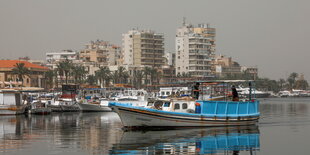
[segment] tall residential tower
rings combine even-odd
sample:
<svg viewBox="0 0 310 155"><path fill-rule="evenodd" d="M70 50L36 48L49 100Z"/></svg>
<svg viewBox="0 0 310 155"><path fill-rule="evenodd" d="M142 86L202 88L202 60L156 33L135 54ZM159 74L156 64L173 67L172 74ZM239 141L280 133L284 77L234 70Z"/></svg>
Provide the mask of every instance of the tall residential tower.
<svg viewBox="0 0 310 155"><path fill-rule="evenodd" d="M212 61L215 55L215 28L211 28L208 24L200 24L196 27L192 25L187 24L183 24L183 26L177 29L176 38L176 75L181 74L180 75L184 73L189 74L193 77L206 77L212 75Z"/></svg>
<svg viewBox="0 0 310 155"><path fill-rule="evenodd" d="M164 38L163 34L159 34L152 31L135 30L131 30L125 34L123 34L123 65L146 66L160 68L164 63Z"/></svg>

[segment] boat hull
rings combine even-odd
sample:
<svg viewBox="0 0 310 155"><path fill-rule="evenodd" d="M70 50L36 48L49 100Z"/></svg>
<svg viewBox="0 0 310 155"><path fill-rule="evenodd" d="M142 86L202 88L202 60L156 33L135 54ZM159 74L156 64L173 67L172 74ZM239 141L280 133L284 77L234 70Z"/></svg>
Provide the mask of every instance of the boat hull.
<svg viewBox="0 0 310 155"><path fill-rule="evenodd" d="M105 112L112 111L112 109L107 106L102 106L98 104L78 103L78 105L81 111L84 112Z"/></svg>
<svg viewBox="0 0 310 155"><path fill-rule="evenodd" d="M195 127L228 126L254 125L258 122L259 116L235 117L237 118L229 117L231 118L225 117L205 117L202 115L193 116L189 115L177 115L165 113L157 112L133 108L118 106L112 106L113 110L118 113L124 126L127 127L184 127Z"/></svg>
<svg viewBox="0 0 310 155"><path fill-rule="evenodd" d="M49 108L34 108L36 109L31 109L29 112L29 113L39 115L46 115L51 114L52 110Z"/></svg>
<svg viewBox="0 0 310 155"><path fill-rule="evenodd" d="M52 110L52 112L76 112L80 111L80 108L76 105L48 105L46 106Z"/></svg>
<svg viewBox="0 0 310 155"><path fill-rule="evenodd" d="M17 106L13 105L1 105L0 108L0 115L13 115L26 113L25 112L26 105Z"/></svg>

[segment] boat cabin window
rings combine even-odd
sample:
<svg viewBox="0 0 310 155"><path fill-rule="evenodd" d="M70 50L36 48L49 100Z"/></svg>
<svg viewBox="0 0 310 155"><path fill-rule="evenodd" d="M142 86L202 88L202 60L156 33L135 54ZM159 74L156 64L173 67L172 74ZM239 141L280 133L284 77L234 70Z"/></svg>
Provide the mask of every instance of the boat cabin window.
<svg viewBox="0 0 310 155"><path fill-rule="evenodd" d="M156 109L161 109L161 108L163 105L163 101L155 101L154 106Z"/></svg>
<svg viewBox="0 0 310 155"><path fill-rule="evenodd" d="M182 109L187 109L188 106L187 103L183 103L182 105Z"/></svg>
<svg viewBox="0 0 310 155"><path fill-rule="evenodd" d="M148 101L147 106L152 106L153 104L153 102L149 102Z"/></svg>
<svg viewBox="0 0 310 155"><path fill-rule="evenodd" d="M164 107L169 107L170 106L170 102L165 102L164 105Z"/></svg>
<svg viewBox="0 0 310 155"><path fill-rule="evenodd" d="M166 95L170 95L170 92L167 92Z"/></svg>
<svg viewBox="0 0 310 155"><path fill-rule="evenodd" d="M165 92L161 92L161 95L165 95Z"/></svg>
<svg viewBox="0 0 310 155"><path fill-rule="evenodd" d="M174 110L180 109L180 106L177 102L174 107Z"/></svg>

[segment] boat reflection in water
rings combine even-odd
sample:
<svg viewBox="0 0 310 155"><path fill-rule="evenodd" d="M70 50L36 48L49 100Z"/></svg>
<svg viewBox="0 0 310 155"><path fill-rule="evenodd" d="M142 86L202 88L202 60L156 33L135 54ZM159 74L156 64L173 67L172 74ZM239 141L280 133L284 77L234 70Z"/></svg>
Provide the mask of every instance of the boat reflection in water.
<svg viewBox="0 0 310 155"><path fill-rule="evenodd" d="M216 153L233 154L233 155L238 154L241 152L247 152L244 154L252 154L259 150L260 146L259 133L258 126L242 126L238 127L231 127L209 128L183 129L178 130L154 131L132 131L124 132L123 136L119 144L115 145L110 153L113 154L212 154Z"/></svg>
<svg viewBox="0 0 310 155"><path fill-rule="evenodd" d="M112 112L105 112L103 113L54 113L50 115L32 115L26 116L22 115L4 116L0 117L0 154L21 154L25 155L40 154L68 154L83 155L87 154L91 155L98 154L175 154L197 154L220 153L238 154L244 151L253 152L259 149L259 131L257 126L222 127L214 128L193 128L159 131L128 131L122 130L122 124L117 114Z"/></svg>

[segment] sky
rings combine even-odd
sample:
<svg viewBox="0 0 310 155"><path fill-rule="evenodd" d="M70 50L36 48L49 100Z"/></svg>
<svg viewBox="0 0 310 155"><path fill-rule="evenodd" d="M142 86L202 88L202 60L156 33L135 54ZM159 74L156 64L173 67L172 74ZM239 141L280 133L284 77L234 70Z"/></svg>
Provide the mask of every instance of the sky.
<svg viewBox="0 0 310 155"><path fill-rule="evenodd" d="M42 0L0 0L0 59L15 59L19 57L28 56L32 59L45 59L45 53L50 52L57 52L67 49L80 50L92 40L105 40L118 45L122 45L122 34L134 28L143 29L149 29L159 33L164 33L165 39L165 52L173 52L175 47L175 37L176 29L182 25L183 16L187 22L196 25L200 23L208 23L216 29L216 54L222 54L231 57L244 66L258 67L260 77L265 77L273 79L287 78L291 72L303 73L306 79L310 82L310 60L310 22L309 18L310 12L310 0L304 0L198 0L192 1L186 0L159 0L153 1L145 0Z"/></svg>

